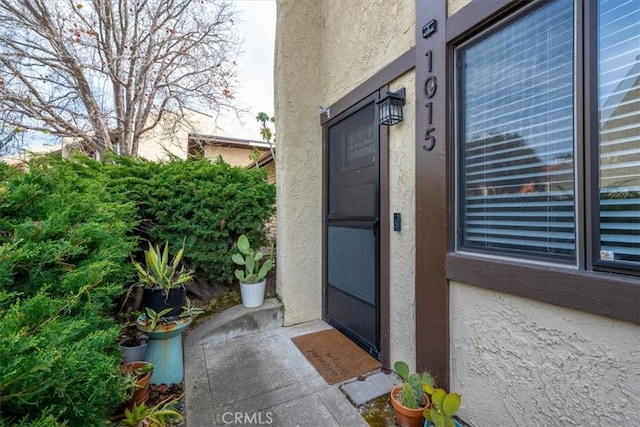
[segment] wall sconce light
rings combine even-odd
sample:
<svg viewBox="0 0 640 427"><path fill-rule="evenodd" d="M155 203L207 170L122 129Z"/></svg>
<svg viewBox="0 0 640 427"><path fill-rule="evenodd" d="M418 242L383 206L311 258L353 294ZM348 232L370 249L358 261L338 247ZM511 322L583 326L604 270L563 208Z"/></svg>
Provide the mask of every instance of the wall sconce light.
<svg viewBox="0 0 640 427"><path fill-rule="evenodd" d="M379 112L379 121L380 125L384 125L391 126L403 121L403 105L405 105L405 94L406 96L405 87L395 92L387 92L386 96L376 102Z"/></svg>

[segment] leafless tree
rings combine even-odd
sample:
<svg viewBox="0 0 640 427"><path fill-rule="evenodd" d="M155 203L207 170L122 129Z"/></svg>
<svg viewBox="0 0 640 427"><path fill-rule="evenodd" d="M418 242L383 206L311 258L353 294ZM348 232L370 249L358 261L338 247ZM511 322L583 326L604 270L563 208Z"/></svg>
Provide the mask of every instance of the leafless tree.
<svg viewBox="0 0 640 427"><path fill-rule="evenodd" d="M0 124L0 141L17 132L27 131L73 138L91 151L113 149L116 141L122 154L136 155L141 137L168 119L179 122L187 105L214 111L235 110L233 94L236 83L236 60L240 46L234 27L234 9L228 1L202 0L0 0Z"/></svg>

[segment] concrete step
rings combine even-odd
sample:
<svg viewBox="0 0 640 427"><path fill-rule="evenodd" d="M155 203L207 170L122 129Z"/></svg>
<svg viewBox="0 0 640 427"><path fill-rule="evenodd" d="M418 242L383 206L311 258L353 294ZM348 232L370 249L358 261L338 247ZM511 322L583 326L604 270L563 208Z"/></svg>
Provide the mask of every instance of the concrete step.
<svg viewBox="0 0 640 427"><path fill-rule="evenodd" d="M213 317L193 331L185 338L184 345L186 347L200 345L213 344L223 340L256 333L281 327L283 323L283 306L276 298L266 299L262 306L254 308L249 308L239 305L230 308Z"/></svg>

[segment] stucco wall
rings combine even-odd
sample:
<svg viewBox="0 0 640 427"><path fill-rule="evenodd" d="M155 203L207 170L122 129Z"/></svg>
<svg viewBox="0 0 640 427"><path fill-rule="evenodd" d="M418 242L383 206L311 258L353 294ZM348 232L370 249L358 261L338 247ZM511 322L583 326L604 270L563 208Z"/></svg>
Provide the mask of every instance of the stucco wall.
<svg viewBox="0 0 640 427"><path fill-rule="evenodd" d="M320 60L318 53L320 48L320 8L314 0L281 0L277 4L276 54L274 69L275 109L276 127L278 131L278 148L276 152L277 196L277 292L285 307L284 323L288 325L321 318L322 298L321 294L322 264L322 145L321 128L319 124Z"/></svg>
<svg viewBox="0 0 640 427"><path fill-rule="evenodd" d="M607 425L640 426L640 327L630 323L622 322L457 283L451 283L451 343L452 389L461 392L464 406L459 413L463 419L477 426L517 425L546 426L602 426Z"/></svg>
<svg viewBox="0 0 640 427"><path fill-rule="evenodd" d="M329 107L414 45L414 2L403 0L323 0L277 0L277 13L275 76L275 114L278 133L278 150L276 154L278 214L277 291L285 306L284 323L289 325L322 317L322 129L320 123L320 106Z"/></svg>
<svg viewBox="0 0 640 427"><path fill-rule="evenodd" d="M389 217L393 218L393 212L399 212L402 217L402 228L400 232L390 231L390 357L391 363L397 360L405 360L414 370L416 349L415 342L415 241L415 106L415 71L410 72L390 84L392 92L404 87L407 94L406 105L403 110L404 118L403 122L389 128L389 140L390 196Z"/></svg>
<svg viewBox="0 0 640 427"><path fill-rule="evenodd" d="M215 161L221 155L224 161L232 166L247 166L252 162L249 157L253 151L252 149L232 147L228 147L210 144L204 146L204 157ZM264 153L264 150L260 150L261 154Z"/></svg>
<svg viewBox="0 0 640 427"><path fill-rule="evenodd" d="M186 159L188 146L188 133L213 134L216 130L215 120L209 115L185 108L183 118L176 123L177 117L169 113L165 114L159 125L141 138L139 149L139 156L150 160L168 160L170 154L182 159Z"/></svg>
<svg viewBox="0 0 640 427"><path fill-rule="evenodd" d="M316 4L322 9L321 26L321 56L322 98L323 106L331 105L381 69L384 65L388 64L415 45L415 3L410 0L325 0Z"/></svg>

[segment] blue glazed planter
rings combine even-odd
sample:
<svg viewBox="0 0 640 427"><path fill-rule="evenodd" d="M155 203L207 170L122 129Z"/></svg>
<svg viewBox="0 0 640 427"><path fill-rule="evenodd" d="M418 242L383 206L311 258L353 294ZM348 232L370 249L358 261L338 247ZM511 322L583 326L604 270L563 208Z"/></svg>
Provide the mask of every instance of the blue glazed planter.
<svg viewBox="0 0 640 427"><path fill-rule="evenodd" d="M424 427L434 427L434 425L429 421L425 419L424 423ZM457 419L453 419L455 426L456 427L463 427L463 426Z"/></svg>
<svg viewBox="0 0 640 427"><path fill-rule="evenodd" d="M145 361L152 363L154 367L153 375L151 381L152 384L176 384L182 382L184 377L183 357L182 334L187 327L192 323L192 317L175 319L165 325L159 322L153 330L147 325L146 316L142 314L137 320L137 327L149 337L149 341L146 354Z"/></svg>

